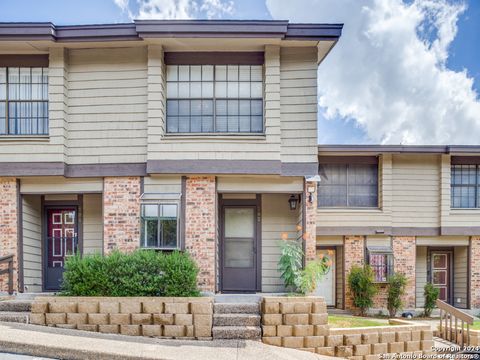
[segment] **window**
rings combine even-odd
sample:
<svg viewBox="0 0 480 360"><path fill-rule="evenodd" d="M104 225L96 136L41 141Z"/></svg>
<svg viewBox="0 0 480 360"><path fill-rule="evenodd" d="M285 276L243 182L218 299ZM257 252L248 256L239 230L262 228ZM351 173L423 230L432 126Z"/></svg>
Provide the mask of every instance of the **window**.
<svg viewBox="0 0 480 360"><path fill-rule="evenodd" d="M263 133L263 67L259 65L167 65L167 133Z"/></svg>
<svg viewBox="0 0 480 360"><path fill-rule="evenodd" d="M178 214L178 204L157 203L153 204L141 204L141 247L144 248L167 249L174 249L178 248L178 232L179 227Z"/></svg>
<svg viewBox="0 0 480 360"><path fill-rule="evenodd" d="M318 207L378 207L378 164L341 164L329 163L320 165L319 170L321 180L318 184Z"/></svg>
<svg viewBox="0 0 480 360"><path fill-rule="evenodd" d="M368 247L368 264L372 267L374 274L374 282L387 282L389 276L393 275L393 253L390 248L378 247Z"/></svg>
<svg viewBox="0 0 480 360"><path fill-rule="evenodd" d="M0 135L48 135L48 68L44 67L0 67Z"/></svg>
<svg viewBox="0 0 480 360"><path fill-rule="evenodd" d="M451 172L451 208L480 208L480 165L461 165L452 165Z"/></svg>

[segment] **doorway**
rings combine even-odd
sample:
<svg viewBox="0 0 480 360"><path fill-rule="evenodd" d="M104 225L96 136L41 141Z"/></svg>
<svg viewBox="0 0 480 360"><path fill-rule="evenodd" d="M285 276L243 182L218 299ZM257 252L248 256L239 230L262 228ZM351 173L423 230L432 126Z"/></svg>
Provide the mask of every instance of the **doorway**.
<svg viewBox="0 0 480 360"><path fill-rule="evenodd" d="M260 210L260 195L257 195L256 199L220 199L220 206L220 290L223 292L236 292L245 293L261 291L261 266L260 225L261 221Z"/></svg>
<svg viewBox="0 0 480 360"><path fill-rule="evenodd" d="M452 281L451 277L452 263L452 252L448 251L431 251L430 257L431 259L431 281L434 287L439 288L439 299L448 303L452 305Z"/></svg>
<svg viewBox="0 0 480 360"><path fill-rule="evenodd" d="M78 206L45 206L45 212L44 259L44 289L48 291L59 290L62 282L65 263L69 256L75 255L78 250Z"/></svg>
<svg viewBox="0 0 480 360"><path fill-rule="evenodd" d="M317 251L317 258L323 258L323 256L327 256L333 262L329 270L321 279L317 284L315 292L315 296L320 296L324 297L326 302L327 306L336 306L336 248L318 248Z"/></svg>

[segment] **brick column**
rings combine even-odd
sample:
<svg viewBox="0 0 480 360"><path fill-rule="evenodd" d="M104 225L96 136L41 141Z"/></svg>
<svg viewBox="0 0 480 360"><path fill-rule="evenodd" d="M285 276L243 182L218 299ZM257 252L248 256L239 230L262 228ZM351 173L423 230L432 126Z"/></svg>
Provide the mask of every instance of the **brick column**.
<svg viewBox="0 0 480 360"><path fill-rule="evenodd" d="M185 228L185 248L191 255L196 262L200 270L197 281L200 289L204 291L215 292L215 286L216 242L216 180L214 176L193 176L186 179L186 189Z"/></svg>
<svg viewBox="0 0 480 360"><path fill-rule="evenodd" d="M353 310L356 308L353 304L353 298L350 292L347 279L351 269L355 265L361 266L364 264L365 246L365 240L364 236L345 236L344 241L344 260L345 266L344 271L345 305L345 309L349 310Z"/></svg>
<svg viewBox="0 0 480 360"><path fill-rule="evenodd" d="M394 271L405 275L408 281L403 299L404 304L403 305L405 309L415 309L416 299L415 300L416 288L416 282L415 278L416 266L416 236L403 236L401 237L393 237L392 244L393 244L394 264Z"/></svg>
<svg viewBox="0 0 480 360"><path fill-rule="evenodd" d="M104 235L104 253L108 255L112 250L117 249L123 252L129 252L134 250L139 247L140 241L140 177L106 177L104 180L103 205Z"/></svg>
<svg viewBox="0 0 480 360"><path fill-rule="evenodd" d="M17 262L18 250L17 246L18 228L18 206L17 202L18 196L18 188L16 178L0 178L0 256L4 256L14 254L14 289L17 289L18 283L17 270ZM0 291L8 291L8 274L0 275ZM6 264L2 268L6 268Z"/></svg>
<svg viewBox="0 0 480 360"><path fill-rule="evenodd" d="M470 264L470 308L475 309L480 309L480 236L472 236L470 244L470 254L469 258Z"/></svg>
<svg viewBox="0 0 480 360"><path fill-rule="evenodd" d="M312 194L312 201L309 201L309 197L308 188L313 186L316 190L317 184L316 182L306 182L305 187L304 195L304 199L305 199L303 208L305 212L305 231L303 236L305 243L305 257L307 261L315 260L316 256L316 226L317 204L317 199L316 192Z"/></svg>

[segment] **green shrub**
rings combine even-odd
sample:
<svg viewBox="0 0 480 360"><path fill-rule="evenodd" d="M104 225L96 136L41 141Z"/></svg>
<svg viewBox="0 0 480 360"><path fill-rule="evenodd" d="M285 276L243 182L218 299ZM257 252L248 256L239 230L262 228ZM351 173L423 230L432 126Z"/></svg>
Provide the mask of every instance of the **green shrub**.
<svg viewBox="0 0 480 360"><path fill-rule="evenodd" d="M308 262L306 266L302 269L304 254L301 244L296 241L280 241L281 255L278 264L278 268L284 281L285 287L301 294L307 294L312 293L315 289L319 280L321 280L322 276L328 272L332 263L328 256L325 256L318 260Z"/></svg>
<svg viewBox="0 0 480 360"><path fill-rule="evenodd" d="M65 265L61 294L68 296L193 296L199 295L196 283L198 269L195 263L187 253L174 252L169 254L146 250L138 250L129 254L120 253L116 251L106 256L97 254L80 257L79 255L69 257Z"/></svg>
<svg viewBox="0 0 480 360"><path fill-rule="evenodd" d="M401 298L405 293L407 283L407 279L405 275L400 273L396 273L388 278L388 285L387 306L390 316L391 317L395 317L398 310L401 310L403 306L403 303Z"/></svg>
<svg viewBox="0 0 480 360"><path fill-rule="evenodd" d="M432 283L427 283L424 287L424 295L425 299L424 310L424 316L426 317L430 317L433 310L436 306L436 300L438 299L440 290L438 288L434 287Z"/></svg>
<svg viewBox="0 0 480 360"><path fill-rule="evenodd" d="M371 267L368 265L362 266L354 265L350 271L348 278L348 284L353 296L353 303L359 310L361 316L365 316L369 308L373 307L373 298L376 294L378 290L374 280L374 273Z"/></svg>

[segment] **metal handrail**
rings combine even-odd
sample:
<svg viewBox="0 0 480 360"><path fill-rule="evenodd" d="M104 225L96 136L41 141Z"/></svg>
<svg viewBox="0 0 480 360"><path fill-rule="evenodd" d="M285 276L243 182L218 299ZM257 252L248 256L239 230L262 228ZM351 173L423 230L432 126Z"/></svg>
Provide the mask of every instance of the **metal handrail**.
<svg viewBox="0 0 480 360"><path fill-rule="evenodd" d="M13 264L14 256L13 254L1 257L0 258L0 265L4 264L8 264L8 267L5 269L0 269L0 275L7 274L8 274L8 292L10 295L13 294L14 289L13 284L13 276L14 278L13 271Z"/></svg>
<svg viewBox="0 0 480 360"><path fill-rule="evenodd" d="M474 317L467 313L441 300L436 299L436 304L440 311L440 325L439 327L440 337L446 340L457 343L458 345L465 346L465 324L466 326L466 345L470 346L470 325L473 325L474 321ZM458 321L461 320L461 328L458 327ZM453 318L454 320L454 328L453 325ZM443 320L445 323L443 326Z"/></svg>

